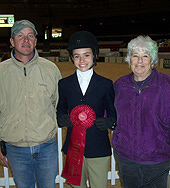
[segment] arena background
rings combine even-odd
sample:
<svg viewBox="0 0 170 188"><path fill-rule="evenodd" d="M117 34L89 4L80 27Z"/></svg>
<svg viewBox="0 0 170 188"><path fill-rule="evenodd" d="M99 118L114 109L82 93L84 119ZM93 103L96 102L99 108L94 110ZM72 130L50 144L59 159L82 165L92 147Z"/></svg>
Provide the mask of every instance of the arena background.
<svg viewBox="0 0 170 188"><path fill-rule="evenodd" d="M162 58L161 63L157 68L158 71L170 74L170 0L0 0L0 14L13 14L15 19L15 20L28 19L34 23L38 32L38 40L37 49L41 56L49 59L52 57L58 59L53 62L60 68L63 78L75 72L75 66L70 62L64 62L63 59L68 58L68 54L65 54L68 40L72 33L81 30L87 30L95 34L99 42L100 51L109 51L109 55L100 53L97 65L94 69L97 73L113 80L113 82L121 76L125 75L131 72L127 64L122 60L126 54L127 43L133 38L139 35L148 35L153 39L157 41L159 48L159 57ZM9 52L11 48L9 41L11 28L7 27L0 27L0 58L5 53ZM62 37L52 38L52 31L56 28L62 28ZM110 186L110 181L108 181L108 188L120 188L121 184L119 180L116 180L116 186ZM115 61L110 60L109 64L106 59L111 58L117 57L121 58L121 63L115 63ZM164 59L168 59L169 61L167 68L163 68ZM0 177L3 177L3 169L0 165ZM63 128L63 141L65 138L66 128ZM64 188L70 188L70 186L65 183ZM110 139L112 134L109 131ZM11 171L8 173L12 176ZM58 60L62 58L62 62ZM3 21L0 21L0 26Z"/></svg>

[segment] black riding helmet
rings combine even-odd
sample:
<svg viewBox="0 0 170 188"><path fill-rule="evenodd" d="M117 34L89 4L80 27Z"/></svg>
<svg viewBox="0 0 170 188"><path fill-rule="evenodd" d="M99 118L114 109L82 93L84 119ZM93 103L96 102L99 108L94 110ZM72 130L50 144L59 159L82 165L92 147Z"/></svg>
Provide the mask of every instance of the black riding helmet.
<svg viewBox="0 0 170 188"><path fill-rule="evenodd" d="M73 59L72 58L72 52L74 49L85 48L91 48L93 52L94 55L93 62L96 67L96 55L100 54L99 53L99 49L97 40L95 36L91 33L87 31L79 31L77 32L76 32L71 36L69 40L67 49L69 53L69 55L73 63L74 63Z"/></svg>

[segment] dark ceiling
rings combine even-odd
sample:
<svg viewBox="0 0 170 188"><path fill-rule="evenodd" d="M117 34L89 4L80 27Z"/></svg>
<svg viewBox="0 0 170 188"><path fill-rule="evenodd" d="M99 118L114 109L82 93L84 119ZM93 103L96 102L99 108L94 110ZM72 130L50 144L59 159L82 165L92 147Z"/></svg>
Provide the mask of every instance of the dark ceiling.
<svg viewBox="0 0 170 188"><path fill-rule="evenodd" d="M105 17L110 16L129 15L160 12L165 12L170 11L170 0L0 0L1 8L1 12L8 11L17 11L22 12L23 15L29 13L36 13L43 17L45 15L50 17L54 15L54 17L61 14L65 19L72 18L86 18L84 17L90 18L96 16L100 16Z"/></svg>
<svg viewBox="0 0 170 188"><path fill-rule="evenodd" d="M38 28L38 30L41 30L42 25L53 25L60 26L72 32L72 27L77 30L81 24L81 29L91 31L98 36L107 36L114 35L119 36L137 34L144 34L161 35L169 36L170 32L170 0L0 0L0 10L1 14L14 14L16 20L23 19L28 19L34 22Z"/></svg>

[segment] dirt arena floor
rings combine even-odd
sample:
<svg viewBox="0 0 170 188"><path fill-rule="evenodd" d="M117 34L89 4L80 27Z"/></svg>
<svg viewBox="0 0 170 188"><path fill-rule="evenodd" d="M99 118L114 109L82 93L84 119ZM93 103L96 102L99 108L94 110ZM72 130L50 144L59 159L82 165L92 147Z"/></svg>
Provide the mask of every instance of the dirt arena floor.
<svg viewBox="0 0 170 188"><path fill-rule="evenodd" d="M95 72L110 79L114 81L113 82L119 78L120 77L130 73L131 71L127 64L123 64L107 63L99 62L98 61L97 66L94 67ZM60 63L56 63L56 64L60 70L63 77L65 77L75 72L75 66L70 62L58 62ZM168 74L170 74L170 69L156 68L159 71Z"/></svg>
<svg viewBox="0 0 170 188"><path fill-rule="evenodd" d="M94 67L95 72L110 79L114 81L113 82L120 77L130 73L131 71L128 66L128 64L121 64L107 63L99 62L96 67ZM74 73L75 71L76 70L74 65L70 62L58 62L56 64L60 70L63 78L69 75ZM122 188L120 180L116 180L116 185L110 185L110 181L108 181L108 188ZM170 74L170 69L156 68L159 71L165 73ZM0 168L0 177L3 177L3 170L1 165ZM71 188L71 186L65 183L64 186L64 188ZM63 141L65 138L66 131L64 130L63 130ZM11 170L9 170L9 175L12 176ZM16 188L15 186L11 186L11 188ZM60 187L58 186L60 185L56 185L56 188Z"/></svg>

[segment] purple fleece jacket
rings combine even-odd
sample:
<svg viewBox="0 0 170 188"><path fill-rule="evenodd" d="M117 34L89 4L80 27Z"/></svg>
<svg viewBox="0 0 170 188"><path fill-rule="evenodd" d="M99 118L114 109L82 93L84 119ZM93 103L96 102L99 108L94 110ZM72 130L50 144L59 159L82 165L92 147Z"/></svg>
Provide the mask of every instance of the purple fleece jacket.
<svg viewBox="0 0 170 188"><path fill-rule="evenodd" d="M132 77L133 73L127 75L120 78L114 83L115 95L115 105L117 112L117 126L113 133L112 144L115 149L119 155L128 159L138 162L155 163L164 161L170 159L170 75L164 74L159 72L155 69L152 70L155 72L153 79L142 90L140 94L136 88L135 88L132 82Z"/></svg>

